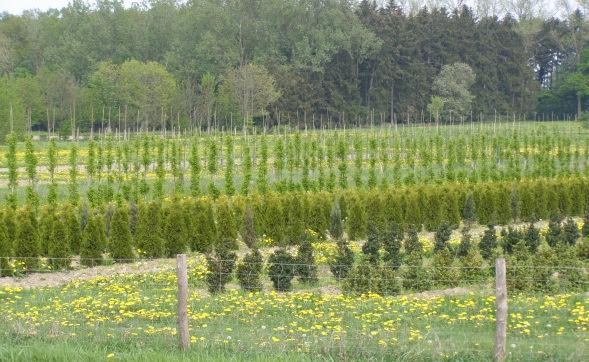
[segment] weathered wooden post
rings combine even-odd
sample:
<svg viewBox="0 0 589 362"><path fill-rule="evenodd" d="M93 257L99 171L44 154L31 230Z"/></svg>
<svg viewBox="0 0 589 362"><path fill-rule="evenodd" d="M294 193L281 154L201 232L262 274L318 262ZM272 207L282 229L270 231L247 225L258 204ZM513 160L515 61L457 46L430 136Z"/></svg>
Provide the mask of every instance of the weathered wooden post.
<svg viewBox="0 0 589 362"><path fill-rule="evenodd" d="M177 268L176 268L178 284L178 334L180 338L180 346L182 350L188 350L190 346L190 339L188 325L187 300L188 298L188 284L186 254L178 254L176 258Z"/></svg>
<svg viewBox="0 0 589 362"><path fill-rule="evenodd" d="M495 294L496 296L496 331L495 340L494 357L495 361L501 362L505 361L506 345L507 317L508 312L506 278L506 266L504 257L497 259L495 264L496 284Z"/></svg>

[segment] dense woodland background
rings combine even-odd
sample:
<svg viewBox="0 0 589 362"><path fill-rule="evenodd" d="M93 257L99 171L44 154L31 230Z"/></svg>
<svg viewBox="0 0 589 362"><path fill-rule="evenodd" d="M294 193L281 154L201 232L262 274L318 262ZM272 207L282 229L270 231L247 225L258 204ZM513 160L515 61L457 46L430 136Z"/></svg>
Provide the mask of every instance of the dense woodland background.
<svg viewBox="0 0 589 362"><path fill-rule="evenodd" d="M433 84L445 64L467 63L477 76L470 90L473 97L469 112L454 114L455 119L486 116L533 118L538 114L568 116L581 112L589 95L589 53L583 51L589 37L589 26L582 8L562 10L560 18L546 18L523 6L534 1L514 2L499 13L492 6L496 1L477 1L475 9L463 5L450 10L435 2L411 2L410 6L398 6L393 0L381 6L372 1L306 0L195 0L180 3L174 0L152 0L127 8L119 0L90 3L75 0L66 9L25 13L21 16L0 13L0 135L7 132L12 121L15 131L53 129L66 134L74 124L83 131L103 126L110 118L117 127L121 118L127 123L151 127L235 126L247 121L270 126L279 122L302 125L322 122L350 126L370 122L431 120L430 103L435 92ZM453 114L442 114L445 121Z"/></svg>

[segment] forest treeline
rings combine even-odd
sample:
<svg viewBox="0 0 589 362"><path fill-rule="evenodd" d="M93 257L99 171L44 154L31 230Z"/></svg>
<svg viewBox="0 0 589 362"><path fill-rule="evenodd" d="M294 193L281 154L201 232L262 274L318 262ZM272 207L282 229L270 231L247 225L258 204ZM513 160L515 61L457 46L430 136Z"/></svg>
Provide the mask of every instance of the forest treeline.
<svg viewBox="0 0 589 362"><path fill-rule="evenodd" d="M0 14L0 131L33 129L69 132L75 118L75 127L84 130L101 127L109 120L118 127L121 119L128 125L152 127L236 126L245 120L266 125L289 123L353 125L398 120L420 121L432 119L432 109L443 109L443 102L437 103L435 81L445 65L465 64L473 70L474 82L468 84L468 107L462 107L461 114L443 113L440 118L475 118L498 114L504 117L532 118L536 113L573 115L582 110L589 92L589 54L583 52L588 32L583 10L572 11L565 17L548 19L534 16L482 15L465 6L451 10L425 7L409 13L393 1L378 6L374 1L300 0L219 1L215 0L151 0L127 8L118 0L99 1L93 4L75 0L65 8L43 12L26 12L20 16Z"/></svg>

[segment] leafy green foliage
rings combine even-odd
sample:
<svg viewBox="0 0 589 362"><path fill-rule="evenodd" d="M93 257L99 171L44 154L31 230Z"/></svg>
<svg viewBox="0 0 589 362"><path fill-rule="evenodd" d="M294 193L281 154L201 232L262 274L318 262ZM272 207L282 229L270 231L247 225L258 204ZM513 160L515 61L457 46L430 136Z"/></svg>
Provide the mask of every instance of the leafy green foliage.
<svg viewBox="0 0 589 362"><path fill-rule="evenodd" d="M283 248L279 248L273 253L271 255L268 260L269 267L268 268L268 274L273 284L274 288L278 291L290 291L292 288L292 281L295 276L296 268L295 269L296 258Z"/></svg>
<svg viewBox="0 0 589 362"><path fill-rule="evenodd" d="M125 206L117 206L112 216L112 220L110 224L110 234L108 248L111 257L117 261L126 262L131 262L134 258L133 247L133 243L130 226L129 208Z"/></svg>

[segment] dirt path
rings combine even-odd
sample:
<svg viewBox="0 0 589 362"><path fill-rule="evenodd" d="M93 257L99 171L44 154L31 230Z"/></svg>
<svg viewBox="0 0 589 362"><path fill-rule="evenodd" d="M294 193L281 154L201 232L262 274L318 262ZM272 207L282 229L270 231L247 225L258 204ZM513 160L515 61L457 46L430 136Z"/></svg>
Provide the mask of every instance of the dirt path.
<svg viewBox="0 0 589 362"><path fill-rule="evenodd" d="M157 273L156 272L173 270L174 266L174 259L157 259L159 260L140 261L128 264L117 264L109 266L100 266L60 272L35 273L22 277L6 277L0 278L0 287L19 287L24 288L55 287L63 285L76 280L86 280L101 276L105 277L123 274Z"/></svg>

